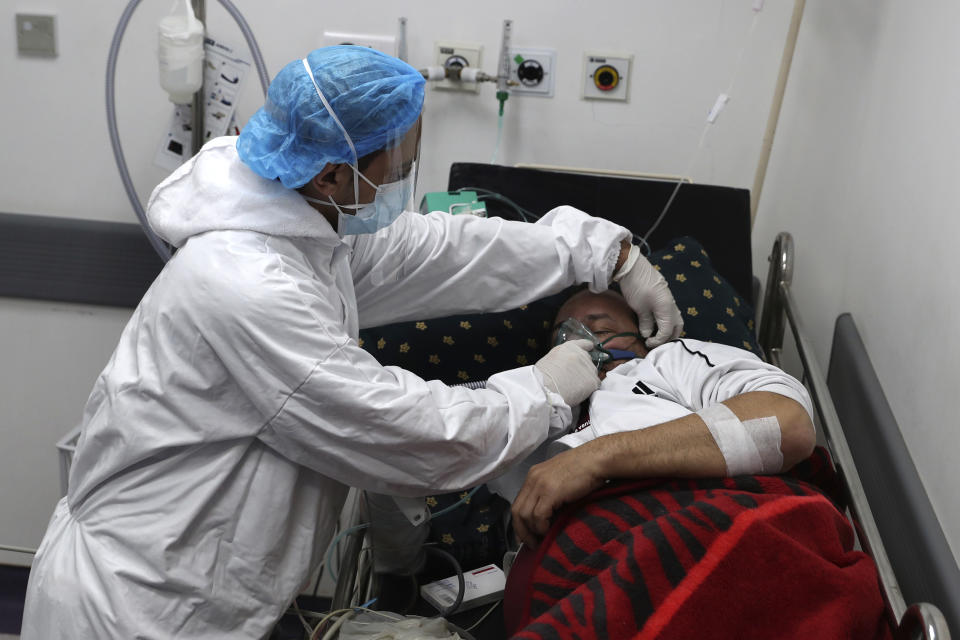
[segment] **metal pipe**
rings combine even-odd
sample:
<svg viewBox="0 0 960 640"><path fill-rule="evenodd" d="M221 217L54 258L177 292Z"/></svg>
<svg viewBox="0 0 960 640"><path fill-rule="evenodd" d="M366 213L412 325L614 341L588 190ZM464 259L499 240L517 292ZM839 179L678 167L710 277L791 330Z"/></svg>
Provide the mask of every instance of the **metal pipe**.
<svg viewBox="0 0 960 640"><path fill-rule="evenodd" d="M782 350L785 331L783 310L779 292L782 284L791 284L793 275L793 259L794 253L792 236L788 233L782 232L777 235L770 255L768 259L770 263L761 314L758 341L765 354L771 354Z"/></svg>
<svg viewBox="0 0 960 640"><path fill-rule="evenodd" d="M398 20L398 30L397 53L397 58L405 62L406 62L408 57L407 48L407 17L400 17Z"/></svg>
<svg viewBox="0 0 960 640"><path fill-rule="evenodd" d="M778 78L764 136L755 176L751 197L751 229L754 223L767 169L787 83L794 54L799 29L805 6L805 0L795 0L793 12L789 29L782 56Z"/></svg>
<svg viewBox="0 0 960 640"><path fill-rule="evenodd" d="M898 631L898 637L903 640L950 640L950 634L945 617L937 607L929 603L919 603L908 608L901 621Z"/></svg>
<svg viewBox="0 0 960 640"><path fill-rule="evenodd" d="M192 154L196 154L204 144L205 130L204 107L204 88L202 82L200 89L194 93L192 101ZM206 19L205 0L191 0L192 6L195 16L204 25L204 38L206 38ZM206 75L204 67L201 77Z"/></svg>
<svg viewBox="0 0 960 640"><path fill-rule="evenodd" d="M32 555L36 554L37 550L23 547L3 545L0 545L0 551L5 551L25 554Z"/></svg>
<svg viewBox="0 0 960 640"><path fill-rule="evenodd" d="M778 348L775 348L765 352L766 360L771 364L777 367L782 368L782 350Z"/></svg>

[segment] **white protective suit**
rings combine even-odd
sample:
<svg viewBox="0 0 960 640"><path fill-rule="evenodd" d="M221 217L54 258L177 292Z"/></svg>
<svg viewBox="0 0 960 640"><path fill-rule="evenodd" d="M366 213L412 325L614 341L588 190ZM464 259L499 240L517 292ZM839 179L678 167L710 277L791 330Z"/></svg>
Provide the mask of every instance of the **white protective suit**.
<svg viewBox="0 0 960 640"><path fill-rule="evenodd" d="M349 485L388 494L413 496L471 486L485 481L569 425L570 408L545 388L533 365L492 376L486 391L452 388L379 363L358 346L358 329L397 321L515 307L580 281L602 291L611 277L626 229L567 207L557 208L536 225L464 216L405 214L380 233L341 240L325 219L295 192L258 176L237 159L234 137L214 140L155 189L147 209L152 227L179 249L140 302L88 401L67 495L57 506L31 572L22 632L24 640L135 638L264 638L315 567L329 541Z"/></svg>

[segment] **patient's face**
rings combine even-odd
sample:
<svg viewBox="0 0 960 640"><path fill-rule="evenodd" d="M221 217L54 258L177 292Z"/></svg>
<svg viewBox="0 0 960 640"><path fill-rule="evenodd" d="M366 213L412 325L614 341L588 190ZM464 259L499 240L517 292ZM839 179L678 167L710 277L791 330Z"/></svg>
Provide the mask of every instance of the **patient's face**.
<svg viewBox="0 0 960 640"><path fill-rule="evenodd" d="M619 333L637 333L638 329L634 314L622 296L612 291L608 291L598 294L582 290L566 301L560 309L555 320L555 325L571 317L576 318L595 334L601 342ZM612 339L604 344L605 348L628 350L642 357L646 355L648 351L641 340L631 336L620 336ZM606 372L623 363L625 359L606 363L600 373L602 379Z"/></svg>

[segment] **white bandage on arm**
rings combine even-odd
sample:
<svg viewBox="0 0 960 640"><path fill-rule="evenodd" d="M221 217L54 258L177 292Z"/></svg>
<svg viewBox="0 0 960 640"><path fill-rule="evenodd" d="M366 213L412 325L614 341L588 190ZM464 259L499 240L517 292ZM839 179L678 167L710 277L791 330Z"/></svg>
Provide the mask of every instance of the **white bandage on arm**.
<svg viewBox="0 0 960 640"><path fill-rule="evenodd" d="M776 416L746 420L742 424L756 447L761 459L762 466L760 472L765 473L777 473L781 471L783 466L783 456L781 448L781 428Z"/></svg>
<svg viewBox="0 0 960 640"><path fill-rule="evenodd" d="M753 473L774 473L781 471L783 460L781 449L781 432L779 423L776 416L753 419L742 423L734 412L725 405L718 403L702 409L696 413L704 421L722 454L726 464L728 477Z"/></svg>

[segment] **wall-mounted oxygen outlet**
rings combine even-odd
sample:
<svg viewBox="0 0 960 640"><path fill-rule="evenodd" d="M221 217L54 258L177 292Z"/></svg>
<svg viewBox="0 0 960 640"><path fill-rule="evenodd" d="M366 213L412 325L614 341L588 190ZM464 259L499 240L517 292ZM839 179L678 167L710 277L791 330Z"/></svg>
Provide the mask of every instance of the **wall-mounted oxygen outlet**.
<svg viewBox="0 0 960 640"><path fill-rule="evenodd" d="M630 72L633 56L620 54L584 53L583 87L583 99L627 101L629 96L629 82Z"/></svg>
<svg viewBox="0 0 960 640"><path fill-rule="evenodd" d="M377 50L392 56L397 56L397 40L396 36L352 33L328 31L323 31L322 42L323 46L330 46L346 44L364 46Z"/></svg>
<svg viewBox="0 0 960 640"><path fill-rule="evenodd" d="M553 97L555 85L556 63L556 50L512 47L509 49L510 67L510 79L517 84L511 84L510 93L514 95L536 95L544 97Z"/></svg>
<svg viewBox="0 0 960 640"><path fill-rule="evenodd" d="M482 45L468 43L445 41L438 41L435 48L436 64L454 72L454 76L464 68L469 67L480 69L482 50ZM479 93L479 83L451 80L449 76L443 80L432 83L435 89L442 90L465 91Z"/></svg>

